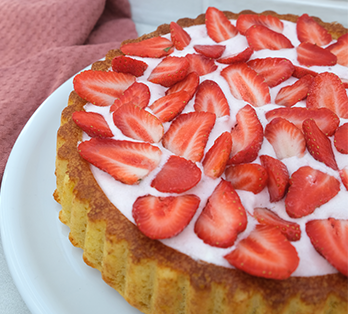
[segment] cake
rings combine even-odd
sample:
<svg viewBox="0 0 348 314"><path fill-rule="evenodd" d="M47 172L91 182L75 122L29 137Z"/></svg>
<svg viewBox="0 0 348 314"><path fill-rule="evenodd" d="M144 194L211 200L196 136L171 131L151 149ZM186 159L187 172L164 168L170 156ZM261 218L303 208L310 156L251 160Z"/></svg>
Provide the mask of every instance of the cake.
<svg viewBox="0 0 348 314"><path fill-rule="evenodd" d="M94 63L91 69L76 75L67 106L63 111L57 137L56 177L58 185L53 197L63 206L58 218L70 228L69 238L73 245L82 248L84 262L101 272L104 281L119 292L130 304L145 313L347 313L348 305L347 267L348 263L348 193L347 130L348 114L347 81L347 29L337 23L325 23L316 17L275 14L272 10L258 14L248 10L236 14L211 7L195 19L185 19L159 26L155 32L123 43L120 48L108 52L105 59ZM224 212L222 217L217 208Z"/></svg>

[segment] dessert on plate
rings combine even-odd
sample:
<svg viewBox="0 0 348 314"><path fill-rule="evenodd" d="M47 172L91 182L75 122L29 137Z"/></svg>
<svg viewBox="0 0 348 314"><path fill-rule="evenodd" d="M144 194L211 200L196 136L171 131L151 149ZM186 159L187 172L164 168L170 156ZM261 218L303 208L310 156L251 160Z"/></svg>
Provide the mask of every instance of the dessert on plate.
<svg viewBox="0 0 348 314"><path fill-rule="evenodd" d="M348 213L347 209L348 197L348 30L338 23L326 23L315 17L278 14L269 10L259 14L247 10L237 14L209 7L206 12L195 19L186 18L161 26L153 33L122 43L120 48L108 52L104 61L96 61L91 68L76 75L67 107L63 111L57 137L56 175L58 185L53 197L63 206L58 218L70 228L69 238L73 245L82 248L84 261L101 272L104 281L119 292L131 305L146 313L344 313L348 310Z"/></svg>

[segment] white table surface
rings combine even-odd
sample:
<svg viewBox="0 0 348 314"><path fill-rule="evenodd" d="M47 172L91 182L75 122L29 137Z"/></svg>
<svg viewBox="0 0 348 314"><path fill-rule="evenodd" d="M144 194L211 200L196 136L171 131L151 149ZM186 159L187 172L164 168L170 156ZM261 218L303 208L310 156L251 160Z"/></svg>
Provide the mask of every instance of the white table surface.
<svg viewBox="0 0 348 314"><path fill-rule="evenodd" d="M239 12L244 9L250 9L259 12L270 9L282 13L288 13L301 14L305 12L319 17L325 21L336 21L348 27L348 0L295 0L289 1L279 0L269 1L249 0L240 2L229 0L218 0L214 1L204 0L149 0L145 1L137 0L130 0L132 8L133 19L136 25L139 35L153 31L160 24L176 20L182 17L195 17L199 14L205 11L208 6L215 6L228 11ZM14 283L7 264L3 249L2 243L0 240L0 314L30 314L30 312L25 304ZM74 313L63 313L66 314L76 314Z"/></svg>

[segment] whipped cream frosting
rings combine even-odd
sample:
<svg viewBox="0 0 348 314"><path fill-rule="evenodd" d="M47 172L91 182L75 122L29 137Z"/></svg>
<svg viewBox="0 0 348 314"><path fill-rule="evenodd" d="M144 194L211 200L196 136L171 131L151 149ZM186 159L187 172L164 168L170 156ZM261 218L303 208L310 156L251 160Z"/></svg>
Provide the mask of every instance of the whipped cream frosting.
<svg viewBox="0 0 348 314"><path fill-rule="evenodd" d="M292 276L308 276L323 275L338 272L313 247L305 231L305 223L310 220L333 217L339 219L348 219L348 192L341 182L339 194L327 203L319 207L310 215L297 219L290 218L285 211L284 199L275 203L270 203L267 187L256 195L249 191L236 190L248 214L248 224L246 230L239 235L233 247L224 249L213 247L204 243L194 232L194 224L206 204L209 197L221 179L212 179L204 175L201 163L196 163L202 171L202 179L198 185L185 193L190 194L196 194L201 200L199 208L188 226L177 236L167 239L161 240L164 244L192 257L194 260L207 262L226 267L233 267L222 257L232 251L240 240L248 236L258 222L252 216L255 207L265 207L270 209L286 220L294 221L300 225L302 235L299 241L291 242L296 249L300 258L300 264ZM172 153L163 147L161 143L156 143L163 153L160 166L152 172L137 185L127 185L117 181L108 174L91 165L92 172L101 188L112 203L133 223L132 210L133 203L138 197L149 194L157 196L167 196L171 194L160 192L150 186L151 182ZM212 73L200 77L200 82L208 79L216 81L223 91L230 105L230 116L225 116L217 119L208 141L205 152L212 146L215 139L224 131L230 131L236 123L236 113L248 103L244 101L235 99L231 94L228 84L220 74L221 70L227 66L216 62L218 69ZM327 173L341 181L338 172L317 161L306 151L302 158L294 157L282 159L283 163L287 166L290 176L299 168L306 165ZM211 45L216 44L207 34L205 25L198 25L185 28L191 37L191 43L182 51L175 50L171 56L183 56L189 53L195 53L193 46L197 44L202 45L206 44ZM164 96L167 88L146 81L152 70L162 59L143 58L148 65L148 67L143 76L136 79L149 86L151 94L150 105L157 99ZM255 109L264 128L268 122L264 116L267 111L281 107L273 103L279 90L284 86L294 83L298 79L291 77L286 81L270 89L271 103ZM250 59L270 57L284 57L288 59L295 65L299 65L296 55L296 48L271 51L267 49L255 51ZM123 135L113 122L109 107L98 107L87 102L84 109L102 114L108 123L116 139L133 140ZM220 43L227 46L223 56L243 51L248 45L245 35L239 34L233 38ZM310 69L317 72L333 72L343 79L348 80L348 68L338 64L330 67L322 66L314 66ZM284 25L283 33L292 43L295 47L300 44L296 34L296 24L288 21L283 21ZM266 154L275 158L276 156L272 146L265 137L259 155ZM337 152L333 144L334 151L339 170L348 165L348 156ZM194 96L185 108L183 113L194 111L193 105L196 98ZM301 101L294 107L305 107L305 101ZM165 132L169 127L170 123L163 123ZM84 133L83 140L89 140L88 135ZM340 125L348 121L348 119L341 119ZM261 164L259 157L253 162ZM163 36L170 39L170 34ZM234 25L237 21L231 20ZM329 138L333 141L333 137Z"/></svg>

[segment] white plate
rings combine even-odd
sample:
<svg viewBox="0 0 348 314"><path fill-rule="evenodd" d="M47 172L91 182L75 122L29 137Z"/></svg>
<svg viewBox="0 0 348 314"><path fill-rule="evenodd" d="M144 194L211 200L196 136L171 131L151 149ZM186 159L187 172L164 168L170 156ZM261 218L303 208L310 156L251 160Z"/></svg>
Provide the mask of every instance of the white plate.
<svg viewBox="0 0 348 314"><path fill-rule="evenodd" d="M54 92L39 108L30 119L19 136L14 146L8 161L3 178L0 202L0 215L1 233L5 255L14 281L27 306L33 314L71 314L82 313L86 314L105 313L140 314L140 312L131 306L113 289L102 280L100 272L86 265L82 259L82 250L73 247L68 238L68 228L59 221L58 216L60 205L54 200L52 195L55 189L55 159L56 133L60 123L60 115L62 110L67 104L68 96L73 87L71 78Z"/></svg>

